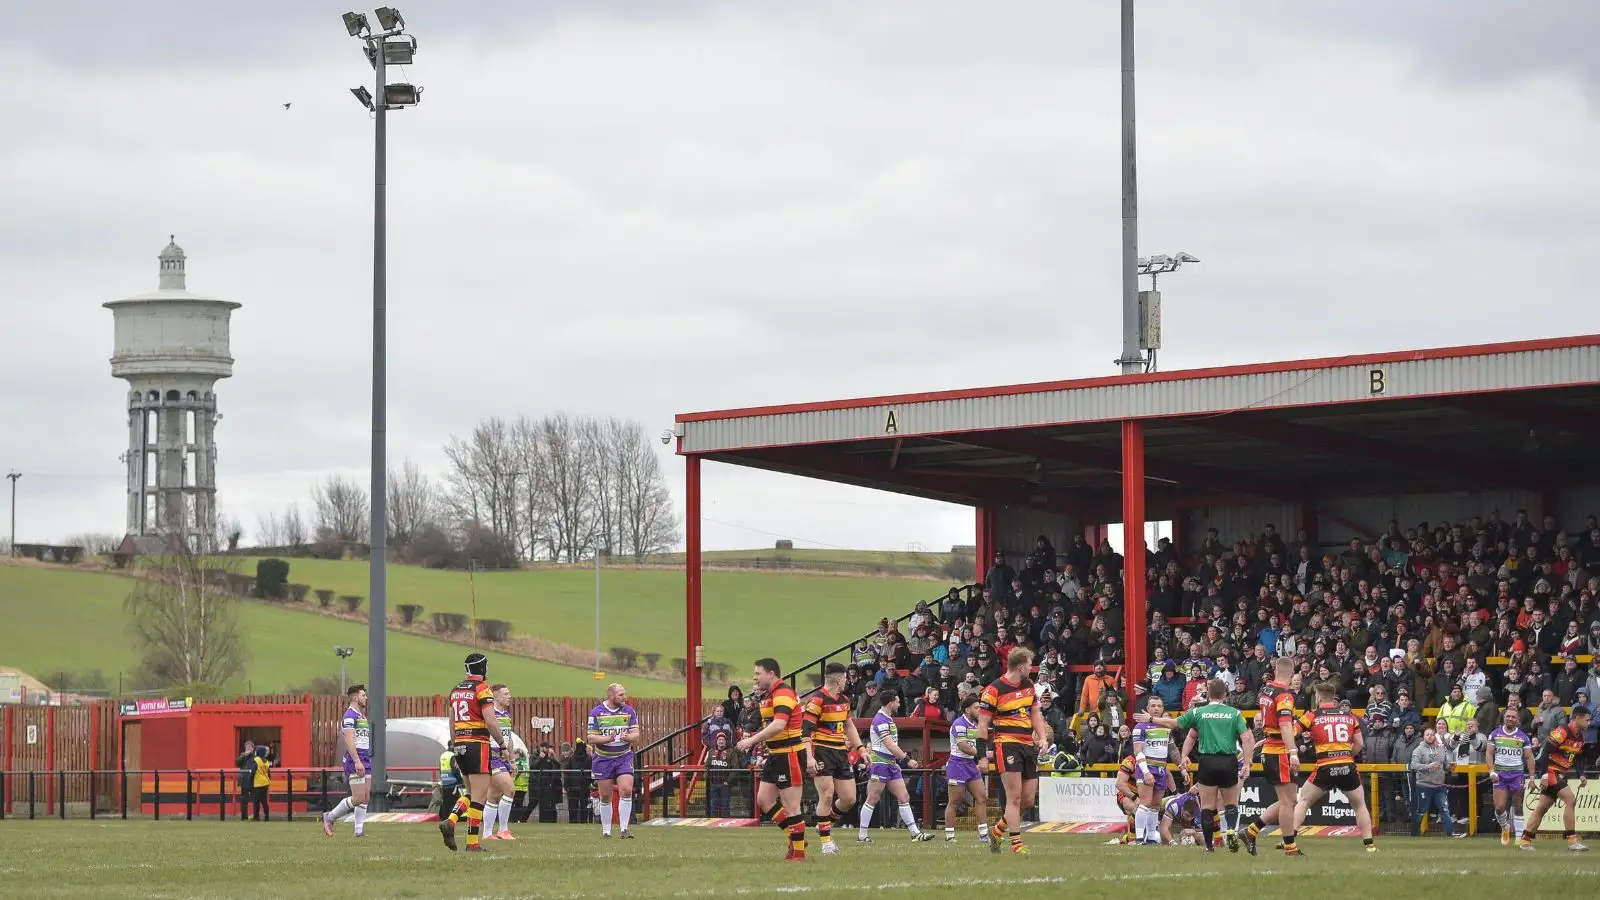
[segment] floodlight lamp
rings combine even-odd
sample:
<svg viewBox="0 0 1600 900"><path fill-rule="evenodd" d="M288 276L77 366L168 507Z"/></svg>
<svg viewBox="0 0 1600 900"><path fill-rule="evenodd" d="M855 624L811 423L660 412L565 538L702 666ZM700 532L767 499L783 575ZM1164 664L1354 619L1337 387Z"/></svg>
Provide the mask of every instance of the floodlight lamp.
<svg viewBox="0 0 1600 900"><path fill-rule="evenodd" d="M405 27L404 19L396 9L391 7L380 7L375 12L383 31L394 31Z"/></svg>
<svg viewBox="0 0 1600 900"><path fill-rule="evenodd" d="M416 39L409 36L404 36L398 40L386 40L382 42L384 61L386 65L408 65L413 62L416 48Z"/></svg>
<svg viewBox="0 0 1600 900"><path fill-rule="evenodd" d="M1178 263L1196 263L1200 262L1200 259L1186 252L1180 252L1176 258Z"/></svg>
<svg viewBox="0 0 1600 900"><path fill-rule="evenodd" d="M403 83L385 85L383 95L384 104L386 108L401 108L418 104L423 89L421 87Z"/></svg>
<svg viewBox="0 0 1600 900"><path fill-rule="evenodd" d="M350 36L355 37L361 36L365 32L370 32L370 26L364 13L348 12L342 15L344 23Z"/></svg>
<svg viewBox="0 0 1600 900"><path fill-rule="evenodd" d="M369 90L364 86L359 86L350 89L351 93L355 96L358 101L370 111L374 110L373 98Z"/></svg>

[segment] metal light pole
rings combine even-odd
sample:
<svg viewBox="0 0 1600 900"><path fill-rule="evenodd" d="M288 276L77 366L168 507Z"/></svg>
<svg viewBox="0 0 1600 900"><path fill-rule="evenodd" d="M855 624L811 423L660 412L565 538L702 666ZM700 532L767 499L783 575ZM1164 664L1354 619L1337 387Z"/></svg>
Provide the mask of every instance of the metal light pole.
<svg viewBox="0 0 1600 900"><path fill-rule="evenodd" d="M346 664L346 660L354 654L354 648L337 646L333 649L336 655L340 660L341 671L340 674L340 691L342 696L347 691L348 687Z"/></svg>
<svg viewBox="0 0 1600 900"><path fill-rule="evenodd" d="M1134 0L1121 0L1122 222L1121 288L1122 292L1122 356L1116 361L1124 375L1141 373L1144 361L1141 352L1141 318L1137 283L1138 249L1134 56Z"/></svg>
<svg viewBox="0 0 1600 900"><path fill-rule="evenodd" d="M350 91L375 116L374 175L372 376L371 413L369 600L369 720L371 727L372 783L369 805L376 811L386 810L386 651L387 621L386 584L387 540L386 455L386 112L418 104L421 89L408 84L388 84L386 66L410 64L416 49L416 40L405 34L405 21L394 7L380 7L375 13L382 31L373 33L365 14L350 12L342 16L349 35L364 41L364 51L375 71L376 96L361 86Z"/></svg>
<svg viewBox="0 0 1600 900"><path fill-rule="evenodd" d="M6 476L11 483L10 524L10 553L13 557L17 555L16 542L16 497L17 483L23 474L19 472L10 472Z"/></svg>
<svg viewBox="0 0 1600 900"><path fill-rule="evenodd" d="M597 545L594 551L595 615L595 658L594 671L598 677L601 670L600 666L601 660L600 648L601 620L601 550Z"/></svg>

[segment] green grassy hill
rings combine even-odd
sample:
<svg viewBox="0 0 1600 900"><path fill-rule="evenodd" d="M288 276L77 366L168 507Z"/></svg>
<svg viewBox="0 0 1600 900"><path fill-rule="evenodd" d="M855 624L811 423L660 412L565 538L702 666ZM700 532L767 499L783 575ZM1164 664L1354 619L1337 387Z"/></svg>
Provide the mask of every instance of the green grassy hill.
<svg viewBox="0 0 1600 900"><path fill-rule="evenodd" d="M903 614L919 599L934 599L942 585L929 581L732 572L707 572L703 589L706 659L733 664L736 679L746 681L750 659L773 654L786 666L799 665L870 629L880 616ZM59 671L101 670L113 683L135 663L124 629L122 602L132 586L127 577L79 570L0 565L0 599L5 625L0 630L0 661L42 678ZM355 646L351 680L366 679L366 625L249 601L241 615L251 656L243 683L229 686L242 692L269 693L338 673L334 645ZM587 649L594 646L594 571L547 567L532 571L476 574L478 616L512 621L515 632ZM672 658L684 655L684 589L681 571L613 568L602 572L601 640L606 668L611 666L610 647L623 646ZM391 694L433 694L458 668L463 649L458 645L391 631L389 643L389 683ZM389 604L418 603L430 612L471 612L467 575L392 565L389 570ZM597 688L589 670L504 656L495 668L521 695L591 695ZM290 581L347 594L367 595L368 566L362 561L291 560ZM627 680L634 696L683 696L682 683L636 678ZM254 559L242 562L252 572Z"/></svg>
<svg viewBox="0 0 1600 900"><path fill-rule="evenodd" d="M881 616L897 616L910 610L917 600L933 600L947 587L941 583L923 580L708 571L702 586L704 637L707 660L730 663L742 674L754 658L771 654L787 667L800 665L872 629ZM515 572L479 572L474 577L478 617L511 621L514 631L581 648L594 647L595 593L593 569L549 567ZM660 652L665 660L684 656L685 578L679 571L617 567L601 572L601 645L604 661L609 664L611 647L622 646L642 652ZM466 573L391 565L387 571L390 608L407 602L423 605L425 616L434 612L470 613L472 589ZM369 573L365 561L290 560L290 581L347 594L367 595ZM255 559L245 559L245 571L254 571Z"/></svg>
<svg viewBox="0 0 1600 900"><path fill-rule="evenodd" d="M116 689L118 674L131 670L136 661L125 632L122 605L133 583L126 577L74 570L0 565L0 587L5 625L0 630L0 661L43 679L59 671L82 672L99 669ZM338 662L331 650L336 644L356 648L349 675L352 682L366 680L367 627L363 624L282 609L263 603L245 602L240 616L249 654L244 678L229 687L241 693L277 693L320 676L338 678ZM459 672L464 650L459 646L406 634L391 633L388 643L388 685L392 695L435 694L444 691ZM496 657L494 673L524 695L594 695L598 687L589 671L514 657ZM629 682L630 693L640 697L683 696L681 683L635 679Z"/></svg>

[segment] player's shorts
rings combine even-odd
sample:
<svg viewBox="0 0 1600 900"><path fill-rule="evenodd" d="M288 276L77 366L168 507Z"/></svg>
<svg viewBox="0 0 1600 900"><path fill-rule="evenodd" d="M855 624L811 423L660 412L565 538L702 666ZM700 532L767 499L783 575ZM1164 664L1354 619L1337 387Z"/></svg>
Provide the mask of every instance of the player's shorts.
<svg viewBox="0 0 1600 900"><path fill-rule="evenodd" d="M1525 789L1527 777L1525 771L1493 771L1491 775L1492 790L1520 793Z"/></svg>
<svg viewBox="0 0 1600 900"><path fill-rule="evenodd" d="M510 763L504 754L491 750L490 767L491 774L509 774L512 770Z"/></svg>
<svg viewBox="0 0 1600 900"><path fill-rule="evenodd" d="M457 755L459 767L463 775L485 775L492 774L491 749L486 742L467 742L454 745L454 751Z"/></svg>
<svg viewBox="0 0 1600 900"><path fill-rule="evenodd" d="M1038 769L1038 748L1030 743L1004 742L994 744L994 764L997 772L1002 774L1019 773L1024 780L1037 780L1039 776Z"/></svg>
<svg viewBox="0 0 1600 900"><path fill-rule="evenodd" d="M1553 799L1557 799L1562 791L1568 788L1569 773L1548 770L1539 776L1538 785L1543 796Z"/></svg>
<svg viewBox="0 0 1600 900"><path fill-rule="evenodd" d="M1312 776L1311 783L1324 791L1337 790L1347 793L1359 792L1361 788L1361 780L1354 762L1338 762L1319 765Z"/></svg>
<svg viewBox="0 0 1600 900"><path fill-rule="evenodd" d="M854 768L850 761L848 752L842 748L823 746L814 746L813 750L815 759L820 767L820 773L815 777L854 780L855 776Z"/></svg>
<svg viewBox="0 0 1600 900"><path fill-rule="evenodd" d="M760 782L773 784L782 789L803 786L806 777L807 759L803 749L797 749L791 752L775 752L768 755L762 766L759 778Z"/></svg>
<svg viewBox="0 0 1600 900"><path fill-rule="evenodd" d="M1224 789L1235 787L1239 781L1239 759L1233 754L1198 754L1197 761L1196 782L1202 786Z"/></svg>
<svg viewBox="0 0 1600 900"><path fill-rule="evenodd" d="M869 780L884 783L903 780L903 771L897 763L872 762L869 771Z"/></svg>
<svg viewBox="0 0 1600 900"><path fill-rule="evenodd" d="M1148 761L1147 765L1154 782L1150 787L1158 797L1172 789L1173 782L1172 774L1163 763L1156 761ZM1147 786L1136 769L1133 781L1136 789Z"/></svg>
<svg viewBox="0 0 1600 900"><path fill-rule="evenodd" d="M946 770L946 777L949 784L964 784L983 779L974 760L951 756L947 759Z"/></svg>
<svg viewBox="0 0 1600 900"><path fill-rule="evenodd" d="M355 760L346 755L343 761L343 770L349 784L357 784L364 783L365 777L358 779L353 775L355 768L355 762L359 760L366 774L370 775L372 771L372 762L369 751L358 751Z"/></svg>
<svg viewBox="0 0 1600 900"><path fill-rule="evenodd" d="M1263 772L1268 783L1274 785L1293 785L1295 780L1291 765L1291 756L1286 753L1263 753L1261 757Z"/></svg>
<svg viewBox="0 0 1600 900"><path fill-rule="evenodd" d="M614 780L622 776L634 774L634 753L630 751L619 756L613 757L605 757L597 756L592 759L591 774L595 781Z"/></svg>

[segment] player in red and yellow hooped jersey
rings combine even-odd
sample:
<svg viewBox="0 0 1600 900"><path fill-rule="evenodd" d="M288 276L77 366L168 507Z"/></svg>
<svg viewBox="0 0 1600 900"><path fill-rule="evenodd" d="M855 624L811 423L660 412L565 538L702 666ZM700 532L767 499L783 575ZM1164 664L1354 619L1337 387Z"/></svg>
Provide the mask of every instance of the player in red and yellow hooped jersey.
<svg viewBox="0 0 1600 900"><path fill-rule="evenodd" d="M1025 647L1016 647L1008 653L1006 673L981 691L977 733L979 757L987 753L992 740L994 763L1004 787L1006 804L1002 819L990 829L990 848L993 853L1000 853L1000 834L1007 829L1013 853L1026 854L1021 835L1022 810L1034 806L1038 788L1038 752L1049 743L1031 675L1032 652Z"/></svg>
<svg viewBox="0 0 1600 900"><path fill-rule="evenodd" d="M805 860L805 822L801 805L805 774L809 767L803 738L803 712L794 690L782 680L778 662L770 657L755 661L753 675L755 686L762 696L760 711L763 728L739 741L736 747L743 753L764 742L768 755L761 769L756 799L758 812L772 814L789 839L788 861Z"/></svg>
<svg viewBox="0 0 1600 900"><path fill-rule="evenodd" d="M824 668L824 685L808 698L803 709L802 733L809 772L817 793L816 824L824 855L836 853L837 847L832 838L832 827L835 817L855 807L857 784L850 754L863 745L853 719L850 701L845 692L847 669L843 664L831 663Z"/></svg>
<svg viewBox="0 0 1600 900"><path fill-rule="evenodd" d="M1121 842L1125 844L1132 842L1136 832L1136 812L1139 805L1136 784L1138 780L1136 758L1131 754L1122 757L1116 776L1116 803L1127 818L1127 830L1122 836Z"/></svg>
<svg viewBox="0 0 1600 900"><path fill-rule="evenodd" d="M1591 709L1574 705L1568 722L1552 730L1540 752L1538 762L1540 795L1537 806L1528 819L1518 846L1521 850L1533 850L1538 829L1544 816L1558 799L1564 804L1563 818L1564 834L1571 851L1587 851L1587 847L1579 841L1576 826L1576 795L1569 783L1573 768L1582 753L1585 742L1583 736L1591 721ZM1586 779L1580 774L1579 788L1586 786Z"/></svg>
<svg viewBox="0 0 1600 900"><path fill-rule="evenodd" d="M1273 787L1277 799L1259 815L1252 816L1244 834L1246 848L1252 855L1256 854L1256 840L1265 828L1275 823L1288 824L1283 831L1283 848L1287 855L1298 855L1293 827L1293 814L1297 806L1296 785L1299 768L1296 738L1300 724L1289 682L1295 670L1295 663L1292 659L1281 657L1274 661L1274 679L1262 686L1259 714L1264 717L1263 732L1262 764L1266 779Z"/></svg>
<svg viewBox="0 0 1600 900"><path fill-rule="evenodd" d="M490 724L495 698L487 682L487 657L480 653L472 653L465 660L466 677L451 690L447 698L452 737L452 746L459 768L468 783L462 800L466 801L465 810L459 800L455 812L438 824L445 843L452 852L456 849L455 827L464 811L468 824L467 851L481 851L480 836L485 801L490 789L492 774L491 751L499 748L499 740Z"/></svg>
<svg viewBox="0 0 1600 900"><path fill-rule="evenodd" d="M1296 808L1290 822L1290 833L1297 832L1311 805L1321 801L1332 789L1343 792L1350 804L1366 850L1374 851L1371 816L1365 802L1365 795L1355 761L1364 747L1359 719L1342 710L1338 700L1338 685L1323 682L1315 687L1317 708L1308 718L1307 724L1316 754L1316 770L1300 789Z"/></svg>

